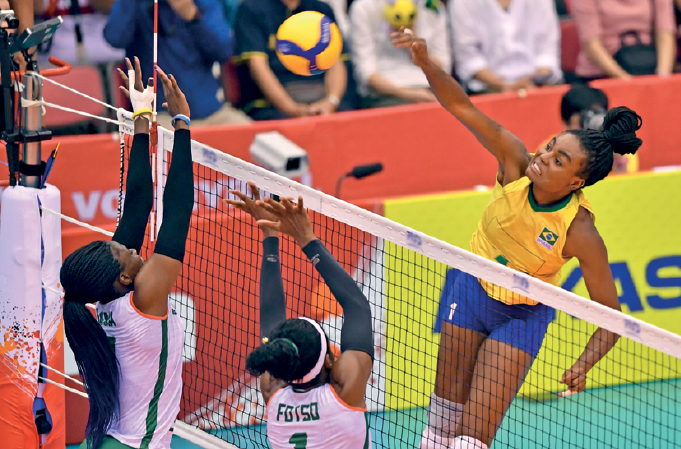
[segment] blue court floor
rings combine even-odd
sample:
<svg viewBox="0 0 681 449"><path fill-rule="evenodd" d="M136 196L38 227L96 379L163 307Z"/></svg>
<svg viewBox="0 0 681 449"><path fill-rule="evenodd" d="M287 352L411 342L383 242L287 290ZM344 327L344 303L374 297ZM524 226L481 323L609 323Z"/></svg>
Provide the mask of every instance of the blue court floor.
<svg viewBox="0 0 681 449"><path fill-rule="evenodd" d="M491 449L513 448L532 449L614 448L639 449L669 449L681 447L681 380L669 381L595 389L565 398L557 398L541 401L515 400L505 418ZM416 448L428 413L425 407L397 412L372 413L369 419L374 449L387 449ZM255 449L266 448L265 426L256 426L219 431L220 437L242 449ZM172 449L200 449L200 447L174 436ZM76 449L76 445L66 449Z"/></svg>

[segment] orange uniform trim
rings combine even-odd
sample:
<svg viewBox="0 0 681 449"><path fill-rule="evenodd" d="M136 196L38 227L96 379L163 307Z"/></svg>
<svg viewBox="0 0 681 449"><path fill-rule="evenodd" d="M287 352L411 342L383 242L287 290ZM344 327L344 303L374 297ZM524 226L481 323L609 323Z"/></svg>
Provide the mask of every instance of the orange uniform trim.
<svg viewBox="0 0 681 449"><path fill-rule="evenodd" d="M367 410L367 406L361 407L354 407L347 404L339 397L333 385L330 385L330 389L338 402L343 406L351 410L355 411L366 412Z"/></svg>
<svg viewBox="0 0 681 449"><path fill-rule="evenodd" d="M140 315L146 318L154 320L166 320L168 317L168 312L162 317L155 316L143 313L136 307L133 301L133 296L134 292L130 294L130 303L133 309Z"/></svg>

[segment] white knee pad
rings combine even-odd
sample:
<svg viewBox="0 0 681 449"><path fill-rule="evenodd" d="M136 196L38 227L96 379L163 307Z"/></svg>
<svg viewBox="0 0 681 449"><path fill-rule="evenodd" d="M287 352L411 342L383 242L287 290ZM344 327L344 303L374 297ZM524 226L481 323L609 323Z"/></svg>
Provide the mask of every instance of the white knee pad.
<svg viewBox="0 0 681 449"><path fill-rule="evenodd" d="M488 449L488 446L483 443L479 440L472 437L466 436L460 436L455 438L451 444L449 449Z"/></svg>

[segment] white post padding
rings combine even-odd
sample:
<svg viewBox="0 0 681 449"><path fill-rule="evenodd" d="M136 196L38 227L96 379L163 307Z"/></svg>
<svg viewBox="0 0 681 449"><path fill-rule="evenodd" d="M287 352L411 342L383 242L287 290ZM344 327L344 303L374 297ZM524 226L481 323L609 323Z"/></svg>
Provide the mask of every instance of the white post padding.
<svg viewBox="0 0 681 449"><path fill-rule="evenodd" d="M48 185L44 190L19 186L6 188L3 192L0 224L0 334L9 338L5 340L5 349L2 354L3 367L24 391L33 397L37 390L37 382L40 353L40 342L43 338L49 364L50 353L54 353L56 335L61 317L62 304L61 299L56 293L45 291L45 320L42 316L43 304L43 283L54 288L58 287L61 262L61 220L52 214L41 214L39 203L54 210L60 211L60 192L56 187Z"/></svg>
<svg viewBox="0 0 681 449"><path fill-rule="evenodd" d="M41 223L44 252L44 256L42 268L42 284L61 291L61 286L59 277L62 264L62 251L61 218L50 213L42 213ZM61 345L61 336L56 336L63 313L63 301L60 295L53 291L45 290L46 306L42 332L49 365L54 365L51 356L55 354L54 350L57 345ZM39 197L42 205L46 207L61 213L61 206L60 191L55 187L48 184L45 189L40 190ZM63 358L61 351L58 356Z"/></svg>

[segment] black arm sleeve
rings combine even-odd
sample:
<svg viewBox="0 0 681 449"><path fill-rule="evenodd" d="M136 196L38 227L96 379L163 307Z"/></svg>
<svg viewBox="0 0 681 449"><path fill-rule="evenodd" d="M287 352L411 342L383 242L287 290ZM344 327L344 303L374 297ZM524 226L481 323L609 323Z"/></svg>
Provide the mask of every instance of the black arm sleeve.
<svg viewBox="0 0 681 449"><path fill-rule="evenodd" d="M286 301L281 271L279 256L279 238L275 237L270 237L263 240L263 251L260 282L260 316L261 336L268 337L273 329L286 319Z"/></svg>
<svg viewBox="0 0 681 449"><path fill-rule="evenodd" d="M124 203L123 213L118 226L112 239L130 249L134 249L139 253L143 244L148 220L153 203L153 186L149 148L149 134L139 133L134 136L129 160L126 184L126 195Z"/></svg>
<svg viewBox="0 0 681 449"><path fill-rule="evenodd" d="M315 240L303 248L303 252L305 253L327 284L330 290L343 309L344 319L341 335L341 351L354 350L365 352L374 357L373 335L371 310L367 299L353 279L334 258L320 240Z"/></svg>
<svg viewBox="0 0 681 449"><path fill-rule="evenodd" d="M186 129L175 130L173 153L163 198L164 209L163 220L157 239L154 253L162 254L182 262L184 257L185 248L194 201L193 165L191 153L191 142L190 131Z"/></svg>

